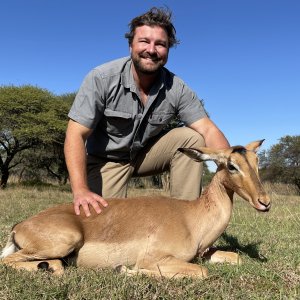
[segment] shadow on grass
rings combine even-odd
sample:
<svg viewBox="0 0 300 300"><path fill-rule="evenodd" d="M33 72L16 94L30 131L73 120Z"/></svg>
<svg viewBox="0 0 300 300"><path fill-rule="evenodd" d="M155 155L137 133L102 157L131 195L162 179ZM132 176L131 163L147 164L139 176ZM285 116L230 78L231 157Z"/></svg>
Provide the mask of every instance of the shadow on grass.
<svg viewBox="0 0 300 300"><path fill-rule="evenodd" d="M221 237L227 244L227 245L216 247L220 250L225 251L230 251L243 253L247 255L251 258L257 260L261 262L267 262L268 260L265 256L259 253L259 246L262 242L251 243L247 245L244 245L240 244L237 238L224 232Z"/></svg>

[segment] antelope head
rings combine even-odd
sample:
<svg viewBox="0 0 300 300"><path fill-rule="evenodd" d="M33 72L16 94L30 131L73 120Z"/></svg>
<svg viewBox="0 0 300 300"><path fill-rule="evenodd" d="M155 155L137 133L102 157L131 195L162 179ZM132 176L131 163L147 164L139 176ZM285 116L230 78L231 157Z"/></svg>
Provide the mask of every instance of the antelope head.
<svg viewBox="0 0 300 300"><path fill-rule="evenodd" d="M221 175L221 180L226 189L231 190L235 192L244 199L248 201L253 207L259 211L266 212L271 208L270 199L265 191L259 178L258 169L258 161L257 152L264 140L260 140L251 143L244 147L242 146L236 146L223 150L215 150L204 147L198 149L190 148L180 148L179 150L198 162L207 161L214 161L218 167L218 171Z"/></svg>

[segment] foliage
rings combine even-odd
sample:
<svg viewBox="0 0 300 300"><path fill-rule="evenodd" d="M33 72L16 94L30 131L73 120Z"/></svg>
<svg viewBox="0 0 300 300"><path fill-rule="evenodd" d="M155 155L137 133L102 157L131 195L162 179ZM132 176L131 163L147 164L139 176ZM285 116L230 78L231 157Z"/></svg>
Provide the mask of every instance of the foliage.
<svg viewBox="0 0 300 300"><path fill-rule="evenodd" d="M66 168L63 150L63 144L58 144L52 143L50 144L41 144L33 148L26 150L22 152L22 163L20 164L11 171L11 173L14 177L18 179L18 182L35 182L39 183L44 182L52 182L52 179L56 181L60 184L65 184L67 180L68 176L67 168Z"/></svg>
<svg viewBox="0 0 300 300"><path fill-rule="evenodd" d="M48 142L42 142L36 147L30 150L27 156L26 163L24 166L26 166L25 178L38 180L39 176L42 171L46 172L45 176L56 180L61 184L65 184L68 177L68 173L64 156L63 147L67 122L67 114L76 94L72 93L55 97L55 99L49 103L47 124L48 130L53 132L53 138ZM32 170L39 170L39 172L32 172Z"/></svg>
<svg viewBox="0 0 300 300"><path fill-rule="evenodd" d="M62 147L64 138L67 121L67 112L70 106L70 101L72 94L63 95L58 97L54 95L47 90L29 85L19 87L13 86L4 86L0 87L0 162L1 180L0 187L5 187L11 170L22 164L24 168L28 167L28 161L25 161L25 156L23 152L43 147L48 155L53 152L52 149L57 149L58 146Z"/></svg>
<svg viewBox="0 0 300 300"><path fill-rule="evenodd" d="M261 172L261 176L263 180L274 182L278 182L294 184L298 187L300 193L300 136L290 136L288 135L281 138L278 143L274 145L267 151L265 151L260 154Z"/></svg>
<svg viewBox="0 0 300 300"><path fill-rule="evenodd" d="M41 117L45 112L45 105L52 97L51 93L45 90L29 86L18 87L12 86L5 86L0 88L0 117L1 121L0 128L0 138L1 152L0 167L2 175L1 180L1 187L5 187L8 179L10 169L21 163L21 159L15 160L14 159L17 154L38 144L40 137L48 136L45 132L44 122L43 122Z"/></svg>
<svg viewBox="0 0 300 300"><path fill-rule="evenodd" d="M208 185L211 181L213 176L214 176L214 172L211 172L208 167L205 161L203 164L203 169L202 186L204 187Z"/></svg>

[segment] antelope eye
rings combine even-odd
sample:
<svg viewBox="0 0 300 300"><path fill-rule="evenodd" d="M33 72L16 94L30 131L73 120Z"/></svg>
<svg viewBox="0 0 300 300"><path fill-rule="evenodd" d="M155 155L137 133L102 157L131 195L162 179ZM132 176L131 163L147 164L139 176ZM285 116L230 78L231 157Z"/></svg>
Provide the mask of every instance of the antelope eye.
<svg viewBox="0 0 300 300"><path fill-rule="evenodd" d="M238 171L236 167L231 163L227 163L229 164L227 166L229 171L232 172Z"/></svg>

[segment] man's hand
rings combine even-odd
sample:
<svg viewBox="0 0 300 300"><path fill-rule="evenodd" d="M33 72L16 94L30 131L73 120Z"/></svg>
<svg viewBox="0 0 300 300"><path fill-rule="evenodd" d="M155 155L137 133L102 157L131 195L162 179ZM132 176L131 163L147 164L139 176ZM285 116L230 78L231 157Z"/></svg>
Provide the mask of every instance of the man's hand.
<svg viewBox="0 0 300 300"><path fill-rule="evenodd" d="M73 195L74 208L76 215L80 215L80 206L82 206L84 213L88 218L91 214L89 205L91 205L98 215L102 210L100 204L105 208L108 204L102 197L97 194L90 191L87 184L86 163L86 154L85 143L88 136L92 133L92 129L86 127L72 120L69 120L68 126L66 134L65 147L64 146L66 162L68 168Z"/></svg>
<svg viewBox="0 0 300 300"><path fill-rule="evenodd" d="M108 203L100 196L99 195L88 190L85 190L74 194L74 198L73 200L75 213L76 215L80 215L80 207L81 205L83 209L86 216L89 217L91 214L89 205L91 205L98 215L102 210L100 204L104 207L108 207Z"/></svg>

